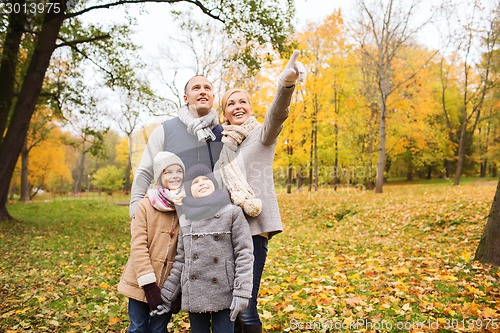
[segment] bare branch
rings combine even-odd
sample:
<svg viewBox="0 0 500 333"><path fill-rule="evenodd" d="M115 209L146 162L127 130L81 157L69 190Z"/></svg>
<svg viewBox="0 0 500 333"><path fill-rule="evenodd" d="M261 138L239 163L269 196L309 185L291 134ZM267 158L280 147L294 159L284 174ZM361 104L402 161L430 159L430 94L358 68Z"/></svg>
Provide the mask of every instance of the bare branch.
<svg viewBox="0 0 500 333"><path fill-rule="evenodd" d="M211 10L204 6L200 1L196 0L121 0L115 2L99 5L89 7L77 12L65 14L67 18L75 17L94 10L98 9L111 8L117 6L126 4L147 3L172 3L187 2L192 4L198 7L202 12L210 17L223 23L226 21L218 15L214 15Z"/></svg>
<svg viewBox="0 0 500 333"><path fill-rule="evenodd" d="M111 38L111 35L107 34L103 35L97 36L90 38L77 40L69 41L62 43L56 45L56 48L67 46L73 47L74 46L78 44L94 42L95 41L102 40L106 39Z"/></svg>

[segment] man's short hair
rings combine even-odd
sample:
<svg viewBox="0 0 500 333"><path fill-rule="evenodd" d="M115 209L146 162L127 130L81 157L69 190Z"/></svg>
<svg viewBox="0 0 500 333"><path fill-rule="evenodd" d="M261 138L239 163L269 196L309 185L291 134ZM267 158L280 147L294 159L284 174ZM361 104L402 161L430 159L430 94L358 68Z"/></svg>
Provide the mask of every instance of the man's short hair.
<svg viewBox="0 0 500 333"><path fill-rule="evenodd" d="M196 74L187 81L184 88L184 94L187 94L187 89L189 82L193 79L197 77L202 77L207 79L207 80L209 79L204 76L205 75L200 74ZM212 82L209 81L211 86L213 86Z"/></svg>

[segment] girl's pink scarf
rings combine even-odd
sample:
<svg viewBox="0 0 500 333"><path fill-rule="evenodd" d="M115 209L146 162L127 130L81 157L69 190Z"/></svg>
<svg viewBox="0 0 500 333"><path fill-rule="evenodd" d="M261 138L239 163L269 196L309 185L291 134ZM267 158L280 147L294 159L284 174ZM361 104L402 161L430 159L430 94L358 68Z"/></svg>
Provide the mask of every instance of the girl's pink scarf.
<svg viewBox="0 0 500 333"><path fill-rule="evenodd" d="M174 211L176 210L174 200L178 199L179 194L166 188L154 184L149 187L147 191L147 195L149 199L152 206L156 209L163 212Z"/></svg>

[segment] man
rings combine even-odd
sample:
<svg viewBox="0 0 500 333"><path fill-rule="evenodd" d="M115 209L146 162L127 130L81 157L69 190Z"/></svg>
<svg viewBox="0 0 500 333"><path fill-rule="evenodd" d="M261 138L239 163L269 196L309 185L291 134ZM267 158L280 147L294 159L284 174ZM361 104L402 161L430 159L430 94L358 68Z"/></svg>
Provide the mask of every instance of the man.
<svg viewBox="0 0 500 333"><path fill-rule="evenodd" d="M220 154L221 148L222 127L218 123L217 112L213 109L214 95L212 85L208 79L200 75L196 75L187 82L184 91L184 100L186 104L179 109L177 117L166 121L154 130L149 139L134 178L132 186L129 214L134 220L137 204L144 196L153 179L153 165L154 157L158 152L165 151L171 152L180 157L186 169L196 164L205 164L212 169ZM160 290L155 283L152 298L161 298ZM166 320L170 321L172 312L168 312ZM179 303L179 298L175 303Z"/></svg>
<svg viewBox="0 0 500 333"><path fill-rule="evenodd" d="M221 147L222 128L218 123L217 111L212 108L214 100L213 88L211 82L202 75L196 75L187 82L184 91L184 100L186 104L179 109L178 116L165 122L152 132L135 175L131 190L130 211L130 217L134 216L137 204L144 196L153 178L153 158L159 151L168 151L180 157L187 169L196 164L202 163L212 168L220 155Z"/></svg>

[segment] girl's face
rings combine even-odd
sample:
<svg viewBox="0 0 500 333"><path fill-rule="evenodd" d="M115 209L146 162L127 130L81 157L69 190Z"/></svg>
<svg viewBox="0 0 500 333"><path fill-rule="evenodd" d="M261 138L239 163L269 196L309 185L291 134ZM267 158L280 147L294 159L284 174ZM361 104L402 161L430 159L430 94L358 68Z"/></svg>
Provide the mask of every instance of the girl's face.
<svg viewBox="0 0 500 333"><path fill-rule="evenodd" d="M175 190L179 189L182 185L184 173L182 168L180 165L174 164L173 164L164 169L162 174L161 177L161 182L162 186L171 190Z"/></svg>
<svg viewBox="0 0 500 333"><path fill-rule="evenodd" d="M240 125L244 123L249 117L253 115L253 112L250 105L249 99L247 94L243 92L236 92L231 94L227 100L226 105L224 112L224 118L232 125Z"/></svg>
<svg viewBox="0 0 500 333"><path fill-rule="evenodd" d="M194 198L202 198L207 196L211 194L215 191L215 186L211 180L208 177L204 176L197 176L193 181L191 185L191 192Z"/></svg>

